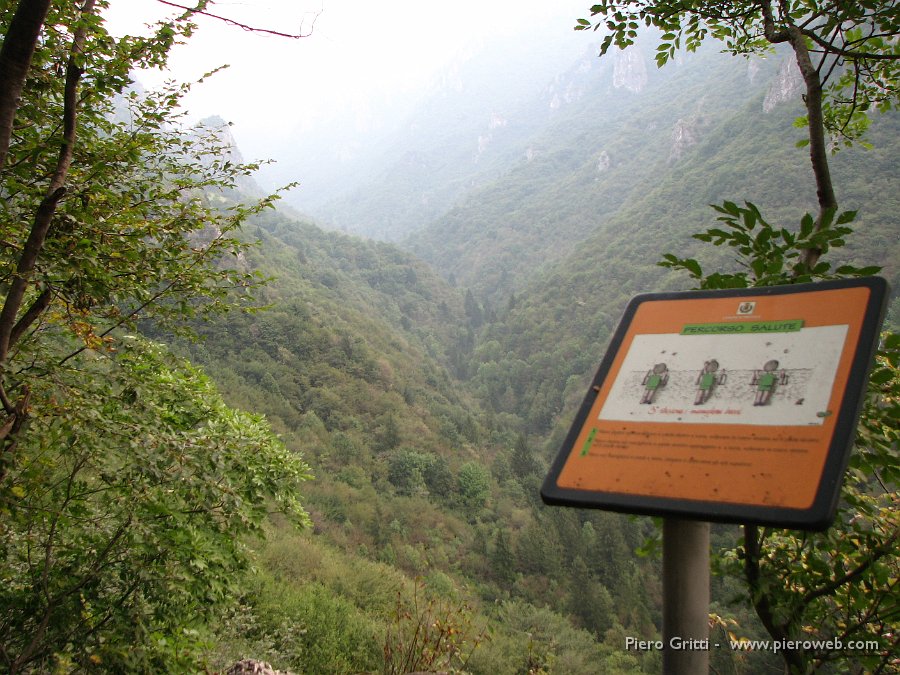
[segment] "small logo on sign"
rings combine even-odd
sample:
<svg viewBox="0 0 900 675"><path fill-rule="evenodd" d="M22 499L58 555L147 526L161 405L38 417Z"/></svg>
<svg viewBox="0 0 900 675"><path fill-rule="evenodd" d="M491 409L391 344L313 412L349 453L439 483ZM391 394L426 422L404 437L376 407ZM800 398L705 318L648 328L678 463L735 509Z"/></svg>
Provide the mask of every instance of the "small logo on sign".
<svg viewBox="0 0 900 675"><path fill-rule="evenodd" d="M749 315L753 314L756 306L756 302L743 302L738 306L737 313L739 315Z"/></svg>

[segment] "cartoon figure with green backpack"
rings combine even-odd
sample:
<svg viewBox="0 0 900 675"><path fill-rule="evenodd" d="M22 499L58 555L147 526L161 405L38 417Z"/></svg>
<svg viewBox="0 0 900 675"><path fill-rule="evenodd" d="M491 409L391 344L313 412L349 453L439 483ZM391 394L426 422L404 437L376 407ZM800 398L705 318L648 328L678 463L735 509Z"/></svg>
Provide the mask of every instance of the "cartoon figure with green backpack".
<svg viewBox="0 0 900 675"><path fill-rule="evenodd" d="M719 368L719 364L716 359L712 359L705 362L703 367L695 382L698 388L696 393L694 405L703 405L712 395L715 387L725 383L727 375L723 372L717 372Z"/></svg>
<svg viewBox="0 0 900 675"><path fill-rule="evenodd" d="M779 366L779 362L773 359L765 363L762 370L756 370L750 383L756 386L757 390L753 406L761 406L768 405L777 386L786 384L788 379L787 373L782 369L780 373L776 373Z"/></svg>
<svg viewBox="0 0 900 675"><path fill-rule="evenodd" d="M663 387L667 384L669 375L666 363L658 363L650 370L645 375L642 381L642 385L646 388L640 403L643 404L649 404L653 402L653 399L659 389Z"/></svg>

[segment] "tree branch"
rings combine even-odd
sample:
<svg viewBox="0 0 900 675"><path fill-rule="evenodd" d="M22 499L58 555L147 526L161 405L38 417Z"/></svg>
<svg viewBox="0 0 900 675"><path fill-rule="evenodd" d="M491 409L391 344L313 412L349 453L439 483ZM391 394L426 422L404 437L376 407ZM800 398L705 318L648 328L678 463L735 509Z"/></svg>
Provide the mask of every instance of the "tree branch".
<svg viewBox="0 0 900 675"><path fill-rule="evenodd" d="M790 43L793 49L796 62L803 77L806 88L804 99L807 110L807 116L810 152L810 159L815 179L819 208L819 212L815 226L816 231L821 229L826 213L836 211L838 205L830 173L823 112L823 90L818 71L812 63L803 32L795 26L791 25L787 29L790 35ZM814 267L822 251L817 248L806 249L802 261L808 270Z"/></svg>
<svg viewBox="0 0 900 675"><path fill-rule="evenodd" d="M786 29L776 30L774 18L772 11L771 3L767 0L760 3L760 7L763 17L764 35L767 40L774 44L786 42L790 40L790 35Z"/></svg>
<svg viewBox="0 0 900 675"><path fill-rule="evenodd" d="M890 537L872 551L870 555L852 570L817 589L809 592L803 596L795 613L799 615L799 612L817 598L833 594L840 587L851 582L860 576L879 559L894 552L896 540L900 537L900 530L896 530Z"/></svg>
<svg viewBox="0 0 900 675"><path fill-rule="evenodd" d="M900 60L900 54L863 52L839 47L835 44L824 39L813 30L807 29L800 29L803 35L809 38L829 53L853 60L880 60L895 61Z"/></svg>
<svg viewBox="0 0 900 675"><path fill-rule="evenodd" d="M9 343L11 349L25 332L41 315L49 306L53 296L52 292L47 288L39 295L14 326L10 334Z"/></svg>
<svg viewBox="0 0 900 675"><path fill-rule="evenodd" d="M229 25L241 28L246 31L267 34L292 39L298 39L310 37L316 21L321 12L317 13L314 18L309 33L291 34L273 30L260 28L248 25L223 16L208 12L203 9L207 3L200 3L197 7L193 8L165 0L156 0L162 4L184 10L190 14L197 14L219 20Z"/></svg>
<svg viewBox="0 0 900 675"><path fill-rule="evenodd" d="M898 645L900 645L900 635L895 634L892 643L892 648L886 649L884 654L878 667L873 671L873 675L879 675L882 673L887 672L887 669L892 665L896 665L896 663L893 656Z"/></svg>
<svg viewBox="0 0 900 675"><path fill-rule="evenodd" d="M757 525L743 525L744 531L744 571L750 593L751 602L761 622L771 637L776 640L786 641L790 638L789 623L776 623L769 597L762 588L760 564L761 542ZM785 648L782 652L782 657L791 669L802 673L802 666L805 660L802 651Z"/></svg>
<svg viewBox="0 0 900 675"><path fill-rule="evenodd" d="M0 363L5 362L11 345L11 338L16 322L16 318L28 286L28 281L41 251L53 216L59 202L66 193L65 187L59 187L46 195L37 209L29 236L26 241L19 259L18 265L0 315Z"/></svg>
<svg viewBox="0 0 900 675"><path fill-rule="evenodd" d="M45 197L38 208L28 237L19 260L16 271L0 315L0 365L6 361L11 343L11 336L16 324L16 317L19 311L39 254L43 248L52 218L60 201L66 193L64 185L73 156L77 122L78 87L83 71L78 64L78 59L82 53L87 36L87 26L83 21L75 31L67 65L64 94L63 137L55 169ZM85 0L81 10L83 18L94 12L95 0Z"/></svg>

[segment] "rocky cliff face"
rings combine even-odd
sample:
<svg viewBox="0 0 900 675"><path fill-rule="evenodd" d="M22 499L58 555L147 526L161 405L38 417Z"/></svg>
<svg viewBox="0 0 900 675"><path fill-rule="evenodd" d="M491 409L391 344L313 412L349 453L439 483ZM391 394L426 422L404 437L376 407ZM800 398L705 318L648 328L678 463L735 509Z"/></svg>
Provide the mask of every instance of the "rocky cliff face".
<svg viewBox="0 0 900 675"><path fill-rule="evenodd" d="M612 165L612 161L610 156L607 150L602 150L597 159L596 169L596 173L601 173L609 169Z"/></svg>
<svg viewBox="0 0 900 675"><path fill-rule="evenodd" d="M492 142L494 137L493 134L495 129L501 129L507 126L509 121L506 117L493 111L487 126L488 130L487 133L479 134L477 141L477 150L475 160L477 162L481 155L485 152Z"/></svg>
<svg viewBox="0 0 900 675"><path fill-rule="evenodd" d="M208 136L215 140L218 145L223 149L219 158L224 158L235 163L242 163L244 160L236 141L232 133L230 124L219 116L215 115L202 119L195 128L195 132L198 137Z"/></svg>
<svg viewBox="0 0 900 675"><path fill-rule="evenodd" d="M605 88L622 89L635 93L640 93L646 88L648 81L648 73L647 60L640 45L634 45L624 50L612 49L606 59L599 59L597 55L598 49L592 46L571 68L555 77L544 93L549 109L554 112L580 101L600 81Z"/></svg>
<svg viewBox="0 0 900 675"><path fill-rule="evenodd" d="M781 103L798 100L804 89L804 84L802 76L792 54L786 54L777 74L768 89L763 104L763 109L766 113L770 112Z"/></svg>
<svg viewBox="0 0 900 675"><path fill-rule="evenodd" d="M200 121L195 128L194 132L198 138L208 138L210 142L219 148L218 154L214 157L207 157L205 161L210 162L214 160L225 160L235 164L241 164L245 162L232 133L230 124L218 116L211 116ZM236 180L236 187L238 191L251 198L263 196L264 192L257 182L250 176L239 176Z"/></svg>
<svg viewBox="0 0 900 675"><path fill-rule="evenodd" d="M760 62L756 59L749 59L747 67L747 78L750 84L754 84L760 71Z"/></svg>
<svg viewBox="0 0 900 675"><path fill-rule="evenodd" d="M613 55L613 87L617 89L623 88L634 93L640 93L646 86L648 77L646 60L640 47L635 44L624 50L614 50Z"/></svg>
<svg viewBox="0 0 900 675"><path fill-rule="evenodd" d="M713 123L713 118L707 111L708 104L704 99L700 99L697 103L694 111L691 115L678 119L675 123L672 130L670 150L668 160L670 164L679 162L690 149L702 141Z"/></svg>
<svg viewBox="0 0 900 675"><path fill-rule="evenodd" d="M692 147L698 143L700 137L699 130L694 120L681 118L676 123L672 132L672 140L668 159L670 163L676 162L682 158L688 149Z"/></svg>
<svg viewBox="0 0 900 675"><path fill-rule="evenodd" d="M597 57L597 49L592 47L585 52L568 70L555 76L543 94L551 111L556 111L581 99L589 87L597 72L603 65Z"/></svg>

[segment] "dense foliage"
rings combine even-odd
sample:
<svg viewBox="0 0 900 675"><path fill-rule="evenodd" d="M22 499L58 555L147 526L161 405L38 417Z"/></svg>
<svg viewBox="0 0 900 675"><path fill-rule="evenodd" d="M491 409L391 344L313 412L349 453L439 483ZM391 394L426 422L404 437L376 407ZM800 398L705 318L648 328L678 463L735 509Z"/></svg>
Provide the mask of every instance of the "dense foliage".
<svg viewBox="0 0 900 675"><path fill-rule="evenodd" d="M722 552L717 571L743 580L747 587L741 596L753 607L773 639L812 645L783 650L789 672L808 672L836 662L841 669L883 672L897 660L897 574L900 569L897 542L900 537L900 512L897 508L897 418L900 377L900 336L886 332L871 375L857 439L836 522L825 533L805 534L746 526L742 542ZM796 232L767 223L753 204L742 207L728 201L716 208L721 226L693 235L699 240L732 250L735 270L705 274L699 261L666 254L660 265L686 271L701 288L741 288L870 275L880 270L877 266L865 268L843 265L834 269L824 256L811 267L805 263L804 252L813 247L825 254L842 246L852 231L847 225L856 214L842 213L816 231L812 216L806 215ZM867 644L866 650L849 646Z"/></svg>
<svg viewBox="0 0 900 675"><path fill-rule="evenodd" d="M642 577L653 574L657 561L636 559L631 552L648 531L646 525L608 514L545 513L536 496L543 467L533 441L518 432L514 417L489 417L453 373L459 333L468 334L464 295L451 288L415 259L391 246L326 233L277 212L256 218L261 245L247 259L275 278L260 294L273 306L254 316L235 315L200 328L205 340L182 347L218 381L232 403L264 411L287 445L308 457L318 479L304 489L304 503L315 525L313 537L293 536L277 524L277 540L260 551L263 579L251 584L241 613L216 637L215 664L224 665L249 638L260 655L298 672L349 672L391 666L416 640L417 615L407 608L416 604L465 632L465 645L479 644L467 662L471 672L516 673L526 665L592 673L598 659L620 660L619 637L625 633L654 631L656 589L645 590ZM586 587L606 604L594 609L579 601ZM268 574L290 590L287 594L269 587ZM254 627L246 633L232 632L231 625ZM625 659L631 667L639 667L641 657ZM333 654L319 645L335 645Z"/></svg>
<svg viewBox="0 0 900 675"><path fill-rule="evenodd" d="M17 447L17 458L4 480L0 532L0 573L4 581L0 595L0 653L9 672L95 666L102 671L185 672L194 662L200 629L238 589L247 561L242 535L259 530L268 513L271 494L282 502L277 507L302 521L305 516L297 501L299 484L307 477L304 466L276 440L262 418L228 409L205 377L166 356L164 349L137 338L123 338L114 357L98 355L83 365L56 371L52 380L35 382L32 418Z"/></svg>
<svg viewBox="0 0 900 675"><path fill-rule="evenodd" d="M798 222L816 201L802 194L806 179L796 171L791 105L758 113L779 63L762 62L756 83L747 86L748 69L705 51L685 63L674 79L638 96L609 97L611 73L600 74L562 123L547 130L534 161L520 164L436 223L415 248L470 288L449 288L418 262L389 246L326 233L292 219L268 213L255 231L264 244L252 262L278 279L264 292L274 307L251 322L240 318L208 327L206 343L189 348L238 403L267 411L288 444L310 457L320 480L306 491L316 535L282 540L264 551L264 567L292 591L283 597L263 584L247 597L256 645L274 656L282 644L283 664L301 670L371 668L384 636L397 637L396 591L410 603L416 594L396 573L421 577L434 598L467 598L475 617L470 642L486 623L491 630L467 663L472 672L627 672L659 670L659 654L623 651L625 636L659 636L658 559L632 555L654 530L650 522L606 514L542 508L535 499L547 457L558 448L568 412L574 410L624 302L636 292L685 285L656 266L657 250L674 249L682 259L700 258L690 234L723 190L737 190L763 204L766 194L778 202L771 222ZM884 261L892 278L897 222L889 192L856 216L857 233L827 258L831 273L845 265L861 269ZM871 201L896 155L895 121L872 124L872 152L837 157L852 209ZM761 638L767 634L750 605L733 599L748 594L741 574L714 578L713 610L734 638ZM714 654L714 666L722 672L754 672L779 666L779 654L729 651ZM665 151L683 114L679 101L709 89L703 108L688 102L699 139L675 158ZM359 648L340 647L341 664L316 649L318 641L337 645L350 634ZM717 551L733 548L737 529L721 526L712 532ZM316 624L314 607L330 618L343 610L348 622ZM718 247L701 268L715 269L729 259ZM599 105L624 110L618 120L590 113ZM489 470L487 500L463 498L484 493L482 466ZM608 134L589 145L586 129L604 131ZM602 172L596 167L604 149L613 160ZM640 131L657 144L643 147L634 137ZM786 252L783 272L790 274L794 250ZM703 77L713 63L717 87Z"/></svg>
<svg viewBox="0 0 900 675"><path fill-rule="evenodd" d="M77 670L179 672L195 667L200 645L198 629L234 595L248 560L243 539L259 530L270 509L278 508L300 524L307 518L297 500L300 483L308 477L306 465L275 438L264 419L228 409L203 375L167 356L165 349L125 332L151 321L157 331L184 331L188 321L247 303L246 289L258 285L258 274L238 269L245 246L232 235L244 219L271 204L270 198L246 206L230 204L225 195L253 168L223 158L220 137L209 130L183 128L176 108L187 87L173 85L145 94L131 88L130 69L163 65L172 44L194 30L185 18L159 25L149 37L113 39L104 29L100 13L106 2L48 3L25 0L0 4L4 37L0 66L6 87L20 73L21 97L0 103L12 122L0 169L0 300L0 402L4 409L0 441L0 667L9 673Z"/></svg>
<svg viewBox="0 0 900 675"><path fill-rule="evenodd" d="M818 135L825 128L850 144L864 133L871 121L865 113L871 108L885 112L898 102L897 78L900 59L895 39L900 27L894 3L877 0L850 4L797 1L787 3L768 0L745 0L712 4L690 0L658 0L647 2L625 2L607 0L592 5L591 14L596 20L579 19L576 30L605 28L600 53L605 55L612 46L623 49L633 44L644 26L663 31L654 56L658 65L663 67L682 47L693 52L706 40L717 40L732 54L764 53L780 42L790 44L806 86L807 122L811 122L811 135ZM812 136L804 145L818 143Z"/></svg>

